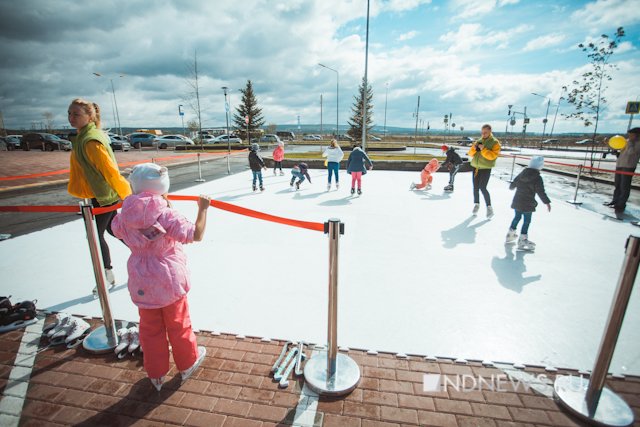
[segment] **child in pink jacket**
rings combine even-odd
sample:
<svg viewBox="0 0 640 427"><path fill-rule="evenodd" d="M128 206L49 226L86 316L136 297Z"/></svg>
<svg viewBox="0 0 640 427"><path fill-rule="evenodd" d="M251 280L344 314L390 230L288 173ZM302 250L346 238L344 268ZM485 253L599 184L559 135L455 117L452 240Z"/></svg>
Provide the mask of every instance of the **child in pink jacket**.
<svg viewBox="0 0 640 427"><path fill-rule="evenodd" d="M421 172L421 180L420 184L411 183L410 190L417 189L424 189L428 190L431 188L431 184L433 180L433 174L439 169L440 165L437 159L433 158L424 168Z"/></svg>
<svg viewBox="0 0 640 427"><path fill-rule="evenodd" d="M184 382L195 371L205 357L206 349L202 346L198 347L191 325L186 294L190 288L189 274L182 245L202 240L206 225L206 214L211 200L201 195L198 205L198 212L195 225L171 207L167 197L169 178L167 168L151 163L134 166L129 178L134 193L124 200L121 212L113 219L112 228L115 236L123 240L132 252L128 262L128 287L132 300L139 310L140 320L139 333L141 345L144 350L144 367L153 385L159 392L169 369L169 341L172 347L173 358Z"/></svg>
<svg viewBox="0 0 640 427"><path fill-rule="evenodd" d="M276 147L273 151L272 155L274 163L274 168L273 172L275 176L276 174L276 169L280 168L280 175L283 177L284 173L282 169L282 161L284 158L284 142L280 141Z"/></svg>

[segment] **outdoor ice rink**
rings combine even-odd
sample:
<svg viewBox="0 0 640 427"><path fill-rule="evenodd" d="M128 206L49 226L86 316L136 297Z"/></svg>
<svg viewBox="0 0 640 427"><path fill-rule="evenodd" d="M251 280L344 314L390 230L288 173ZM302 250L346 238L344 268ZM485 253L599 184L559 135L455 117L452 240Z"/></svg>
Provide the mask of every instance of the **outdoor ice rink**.
<svg viewBox="0 0 640 427"><path fill-rule="evenodd" d="M535 253L521 252L503 242L512 217L512 192L507 189L510 169L503 164L492 176L489 186L496 215L489 221L483 204L478 217L471 216L472 196L470 173L458 174L455 194L443 193L449 174L437 173L432 191L409 191L409 184L420 177L418 172L391 172L374 170L364 176L362 197L349 195L349 175L341 170L341 190L326 192L326 170L311 170L312 184L305 182L297 193L288 186L290 175L273 177L271 170L265 172L265 193L252 193L250 171L197 185L178 194L208 194L214 198L275 215L320 223L335 216L345 223L346 231L340 242L339 271L339 345L347 347L412 354L587 369L591 369L621 267L627 236L640 232L640 228L606 217L601 196L581 197L585 204L578 208L564 201L573 197L572 179L542 173L553 204L550 214L542 204L534 215L529 235L538 245ZM194 327L202 330L321 343L326 342L328 259L328 239L322 233L254 219L210 208L205 241L186 246L193 283L189 297ZM0 270L2 274L2 294L13 295L12 300L37 299L38 308L100 317L100 303L92 297L93 277L83 223L79 216L77 220L42 231L0 242ZM615 373L640 374L640 295L635 287L610 370ZM118 286L109 294L114 318L138 321L137 310L130 300L126 285L127 248L108 235ZM174 202L174 206L194 221L196 212L195 202Z"/></svg>

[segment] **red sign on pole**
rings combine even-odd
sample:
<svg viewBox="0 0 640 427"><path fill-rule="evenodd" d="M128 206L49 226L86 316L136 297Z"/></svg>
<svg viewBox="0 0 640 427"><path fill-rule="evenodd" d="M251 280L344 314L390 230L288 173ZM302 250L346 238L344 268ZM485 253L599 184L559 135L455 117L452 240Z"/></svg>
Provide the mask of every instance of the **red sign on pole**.
<svg viewBox="0 0 640 427"><path fill-rule="evenodd" d="M249 122L249 116L245 116L245 123L248 124Z"/></svg>

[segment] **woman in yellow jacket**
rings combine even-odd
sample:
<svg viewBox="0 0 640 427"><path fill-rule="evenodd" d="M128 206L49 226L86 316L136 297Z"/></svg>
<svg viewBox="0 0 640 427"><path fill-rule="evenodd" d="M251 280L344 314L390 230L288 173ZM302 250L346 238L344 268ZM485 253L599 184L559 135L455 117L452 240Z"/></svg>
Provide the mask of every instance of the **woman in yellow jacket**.
<svg viewBox="0 0 640 427"><path fill-rule="evenodd" d="M81 198L90 199L94 207L103 207L112 206L131 194L131 188L127 180L121 175L107 135L100 128L100 110L97 104L81 99L74 99L71 103L68 110L68 122L78 131L78 135L72 140L73 147L70 159L70 177L67 191L73 196ZM95 216L106 277L112 288L115 284L115 279L112 269L109 248L104 238L105 229L112 235L111 222L116 213L116 210Z"/></svg>
<svg viewBox="0 0 640 427"><path fill-rule="evenodd" d="M500 153L501 147L499 142L492 134L492 128L488 123L482 126L481 133L482 137L474 143L467 154L472 157L471 164L473 171L473 175L474 207L472 212L475 216L479 210L479 193L482 192L487 208L487 218L491 218L494 214L489 193L487 187L491 174L491 170L495 165L496 160Z"/></svg>

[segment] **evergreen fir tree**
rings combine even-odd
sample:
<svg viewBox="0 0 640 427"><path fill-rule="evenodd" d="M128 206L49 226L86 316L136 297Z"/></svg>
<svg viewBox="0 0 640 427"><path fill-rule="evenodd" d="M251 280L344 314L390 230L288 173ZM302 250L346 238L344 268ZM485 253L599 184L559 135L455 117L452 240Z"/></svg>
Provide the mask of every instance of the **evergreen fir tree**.
<svg viewBox="0 0 640 427"><path fill-rule="evenodd" d="M367 84L366 97L364 88L365 82L364 83L364 76L358 90L358 95L354 95L354 103L352 106L352 114L348 123L350 127L348 134L356 140L361 140L362 136L362 128L363 124L362 122L363 100L365 100L366 111L367 113L366 122L367 136L373 127L372 114L373 105L371 103L373 95L371 84Z"/></svg>
<svg viewBox="0 0 640 427"><path fill-rule="evenodd" d="M265 121L263 117L261 108L258 108L258 102L254 93L251 80L248 80L245 89L239 89L242 94L242 99L240 105L236 107L236 111L233 116L233 121L237 130L244 132L248 129L250 134L259 129L263 125ZM245 121L245 117L248 116L249 120L248 126Z"/></svg>

